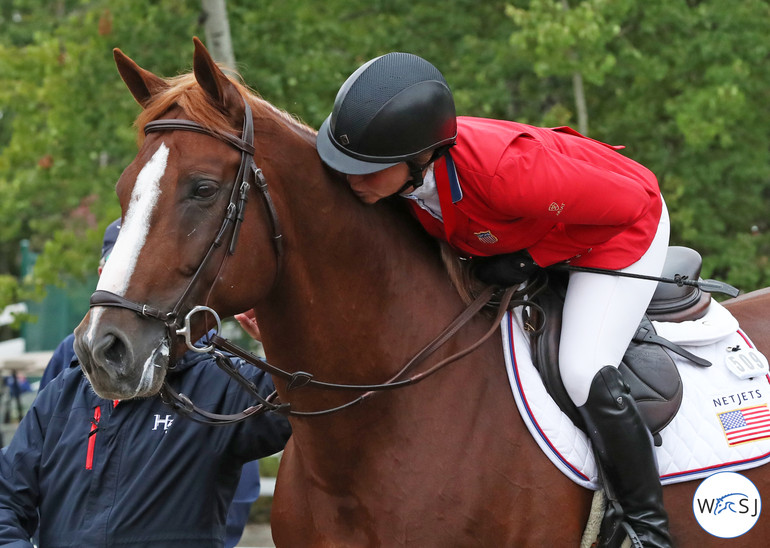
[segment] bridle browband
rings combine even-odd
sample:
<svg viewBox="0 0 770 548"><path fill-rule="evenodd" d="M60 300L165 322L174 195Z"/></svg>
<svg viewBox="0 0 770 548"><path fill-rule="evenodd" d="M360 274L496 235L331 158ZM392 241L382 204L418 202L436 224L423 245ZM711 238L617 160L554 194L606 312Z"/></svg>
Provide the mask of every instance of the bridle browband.
<svg viewBox="0 0 770 548"><path fill-rule="evenodd" d="M175 391L166 378L160 392L163 401L176 411L198 422L214 425L231 424L268 411L297 416L318 416L333 413L364 401L378 391L389 390L415 384L478 348L497 330L503 315L510 305L514 290L510 288L499 296L494 287L488 287L452 322L439 335L412 358L399 372L382 384L341 384L318 381L307 371L288 372L272 365L264 359L242 349L219 335L221 328L220 318L214 310L206 306L197 306L191 309L180 323L180 314L190 293L217 249L221 246L231 225L232 229L227 255L234 254L243 220L249 190L252 182L259 191L267 212L276 259L275 281L279 275L283 252L281 232L276 210L263 174L254 161L253 120L248 102L244 98L244 119L241 137L213 130L191 120L179 119L159 119L145 124L144 134L163 131L191 131L211 136L229 144L241 152L241 161L221 227L197 269L171 311L165 312L146 304L137 303L117 294L103 290L96 290L91 296L90 307L101 306L125 308L143 317L163 322L167 328L170 350L173 354L173 342L177 336L183 336L189 349L195 352L212 354L217 365L260 402L236 414L224 415L208 412L198 407L186 396ZM280 403L275 392L265 398L259 394L256 385L241 374L224 352L234 355L270 374L286 381L288 391L303 387L312 387L329 390L360 391L365 393L343 405L318 411L296 411L287 403ZM450 338L496 296L500 298L497 315L490 329L471 346L439 362L423 372L404 378L407 372L423 361ZM195 346L191 338L191 318L198 313L210 313L218 323L216 332L203 347Z"/></svg>

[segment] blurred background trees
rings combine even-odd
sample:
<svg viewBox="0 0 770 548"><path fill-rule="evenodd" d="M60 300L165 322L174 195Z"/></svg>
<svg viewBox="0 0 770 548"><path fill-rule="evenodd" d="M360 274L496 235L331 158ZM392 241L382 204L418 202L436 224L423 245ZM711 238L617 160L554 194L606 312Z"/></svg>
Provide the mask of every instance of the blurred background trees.
<svg viewBox="0 0 770 548"><path fill-rule="evenodd" d="M455 94L458 114L512 119L538 125L569 125L605 142L627 145L624 153L650 167L658 176L672 216L672 244L694 246L704 257L704 277L718 277L746 291L770 285L768 212L770 204L770 32L770 4L765 0L722 1L718 0L446 0L440 4L418 0L226 0L235 62L246 83L274 104L317 128L331 109L339 84L363 62L388 51L409 51L429 59L444 73ZM154 73L168 77L190 69L193 35L205 38L202 0L4 0L0 12L0 307L39 294L46 287L95 272L103 228L120 214L113 186L137 150L132 122L139 110L116 72L111 51L116 46ZM22 279L21 241L38 255L33 273Z"/></svg>

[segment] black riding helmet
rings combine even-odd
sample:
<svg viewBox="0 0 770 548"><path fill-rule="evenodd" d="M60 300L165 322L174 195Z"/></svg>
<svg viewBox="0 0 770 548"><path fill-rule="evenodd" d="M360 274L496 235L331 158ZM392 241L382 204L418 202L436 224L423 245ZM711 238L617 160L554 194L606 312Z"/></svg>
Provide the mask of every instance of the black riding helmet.
<svg viewBox="0 0 770 548"><path fill-rule="evenodd" d="M431 162L453 145L457 134L455 108L452 94L443 76L433 65L416 55L405 53L389 53L369 61L354 72L345 82L338 92L331 115L322 124L317 137L317 149L322 160L333 169L346 174L367 174L377 172L402 162L409 163L415 188L421 184L421 169L426 166L418 166L411 160L427 150L440 149Z"/></svg>

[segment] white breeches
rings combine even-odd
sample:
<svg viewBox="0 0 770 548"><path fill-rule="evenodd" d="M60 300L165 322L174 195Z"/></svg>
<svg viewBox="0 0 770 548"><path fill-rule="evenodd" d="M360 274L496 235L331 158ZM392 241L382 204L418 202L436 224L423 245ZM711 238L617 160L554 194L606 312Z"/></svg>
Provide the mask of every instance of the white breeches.
<svg viewBox="0 0 770 548"><path fill-rule="evenodd" d="M591 383L596 373L603 367L609 365L618 367L633 336L650 302L657 285L655 281L584 272L571 272L565 299L559 357L562 380L567 391L576 406L580 407L586 402ZM646 252L637 262L620 271L659 277L663 269L669 242L669 215L664 201L661 217L655 238Z"/></svg>

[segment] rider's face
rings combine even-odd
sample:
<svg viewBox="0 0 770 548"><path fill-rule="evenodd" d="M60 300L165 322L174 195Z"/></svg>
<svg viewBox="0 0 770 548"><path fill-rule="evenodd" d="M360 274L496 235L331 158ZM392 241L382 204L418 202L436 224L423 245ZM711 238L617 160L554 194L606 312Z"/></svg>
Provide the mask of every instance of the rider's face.
<svg viewBox="0 0 770 548"><path fill-rule="evenodd" d="M373 204L381 199L392 195L399 191L410 178L409 167L403 162L396 165L374 173L362 175L347 175L347 181L353 191L360 200L368 204Z"/></svg>

